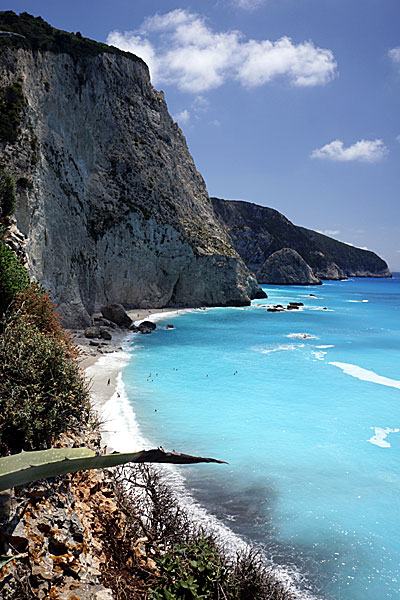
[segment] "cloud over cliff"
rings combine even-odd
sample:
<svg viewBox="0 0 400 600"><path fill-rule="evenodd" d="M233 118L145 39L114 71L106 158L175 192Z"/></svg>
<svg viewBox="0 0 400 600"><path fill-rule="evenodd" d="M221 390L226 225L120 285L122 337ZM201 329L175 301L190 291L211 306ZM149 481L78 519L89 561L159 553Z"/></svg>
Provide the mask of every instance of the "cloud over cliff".
<svg viewBox="0 0 400 600"><path fill-rule="evenodd" d="M229 81L236 81L244 87L251 88L261 86L281 77L285 78L292 86L307 87L326 84L335 77L337 65L332 50L316 47L312 41L306 41L296 44L286 35L275 41L246 39L240 31L234 30L217 32L213 30L202 16L183 9L177 9L164 14L157 14L146 19L138 31L111 31L107 38L107 42L124 50L132 52L145 60L149 66L154 84L175 84L180 90L197 94L220 86Z"/></svg>

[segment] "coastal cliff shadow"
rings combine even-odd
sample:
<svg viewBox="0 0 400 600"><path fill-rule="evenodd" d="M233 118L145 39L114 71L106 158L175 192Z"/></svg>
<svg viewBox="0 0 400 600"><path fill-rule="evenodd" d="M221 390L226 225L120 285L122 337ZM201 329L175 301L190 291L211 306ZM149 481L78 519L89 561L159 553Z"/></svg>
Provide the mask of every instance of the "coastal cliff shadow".
<svg viewBox="0 0 400 600"><path fill-rule="evenodd" d="M210 476L206 481L191 468L188 478L189 489L194 498L226 526L248 543L255 544L276 567L290 573L298 588L316 598L326 600L336 600L340 595L340 590L349 584L348 573L352 574L364 565L368 556L357 539L347 540L328 531L324 541L302 543L279 540L279 517L277 513L277 505L279 493L272 483L260 485L255 484L232 491L229 476Z"/></svg>

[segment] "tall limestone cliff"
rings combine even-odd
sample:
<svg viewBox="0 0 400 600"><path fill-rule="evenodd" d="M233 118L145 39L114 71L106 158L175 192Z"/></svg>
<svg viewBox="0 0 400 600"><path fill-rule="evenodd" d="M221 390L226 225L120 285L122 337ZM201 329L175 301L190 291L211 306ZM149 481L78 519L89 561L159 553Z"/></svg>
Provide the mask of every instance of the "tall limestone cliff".
<svg viewBox="0 0 400 600"><path fill-rule="evenodd" d="M25 37L1 35L0 43L0 167L12 174L17 183L17 226L26 237L26 249L29 271L51 290L67 325L74 326L88 323L88 315L104 303L116 301L136 307L220 305L245 305L260 292L256 281L235 250L222 225L218 223L202 177L196 169L181 131L169 115L163 95L151 86L147 65L136 56L54 29L42 20L23 13L19 17L9 11L0 14L0 30L14 32Z"/></svg>
<svg viewBox="0 0 400 600"><path fill-rule="evenodd" d="M225 226L236 249L247 265L263 283L274 283L266 276L271 271L262 266L275 253L283 249L291 249L300 255L311 269L316 279L343 279L349 276L366 277L392 277L387 264L373 252L357 248L310 230L295 225L279 212L273 209L242 201L228 201L212 197L213 206L222 226ZM274 268L277 268L277 260L280 256L287 264L288 256L286 252L274 257ZM287 283L293 283L293 273L289 273ZM299 279L305 278L303 271ZM306 283L313 283L312 278ZM282 277L284 269L282 264Z"/></svg>

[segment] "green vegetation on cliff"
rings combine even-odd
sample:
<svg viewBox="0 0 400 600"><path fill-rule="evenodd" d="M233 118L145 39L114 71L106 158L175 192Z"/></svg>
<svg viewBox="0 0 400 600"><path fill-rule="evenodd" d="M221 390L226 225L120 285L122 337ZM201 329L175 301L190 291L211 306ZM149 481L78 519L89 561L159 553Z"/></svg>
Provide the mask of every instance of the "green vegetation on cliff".
<svg viewBox="0 0 400 600"><path fill-rule="evenodd" d="M21 82L17 81L9 85L0 89L0 141L14 143L18 136L19 127L22 121L26 101L22 89ZM0 45L3 38L0 37Z"/></svg>
<svg viewBox="0 0 400 600"><path fill-rule="evenodd" d="M26 12L22 12L19 16L12 11L0 11L0 31L18 34L18 36L0 36L0 46L21 47L35 51L51 51L55 53L67 53L75 59L84 56L94 56L105 52L124 55L138 61L143 62L140 58L132 54L118 49L114 47L85 38L79 32L71 33L57 29L48 24L45 20L40 17L35 17Z"/></svg>
<svg viewBox="0 0 400 600"><path fill-rule="evenodd" d="M45 289L35 283L30 284L28 273L23 265L4 241L0 241L0 320L1 324L0 345L0 454L49 447L61 433L87 421L89 413L88 388L80 373L74 349L67 335L61 326L60 320Z"/></svg>
<svg viewBox="0 0 400 600"><path fill-rule="evenodd" d="M2 240L0 234L0 323L2 316L11 305L16 296L27 289L29 285L29 275L21 262L10 248Z"/></svg>

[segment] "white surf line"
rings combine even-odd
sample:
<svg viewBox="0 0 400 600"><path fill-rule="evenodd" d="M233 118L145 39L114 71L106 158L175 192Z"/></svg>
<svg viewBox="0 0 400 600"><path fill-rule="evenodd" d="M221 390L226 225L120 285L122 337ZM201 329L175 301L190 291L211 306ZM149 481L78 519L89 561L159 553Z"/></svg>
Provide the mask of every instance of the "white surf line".
<svg viewBox="0 0 400 600"><path fill-rule="evenodd" d="M391 447L391 444L384 439L391 433L396 433L400 431L399 427L394 429L389 428L371 427L375 431L375 435L366 441L369 442L380 447L385 448Z"/></svg>
<svg viewBox="0 0 400 600"><path fill-rule="evenodd" d="M328 363L339 368L345 373L349 375L358 379L391 387L398 389L400 389L400 381L381 376L372 371L365 369L353 364L337 362L330 362Z"/></svg>
<svg viewBox="0 0 400 600"><path fill-rule="evenodd" d="M312 354L315 358L312 360L320 360L320 361L324 360L324 356L328 353L321 350L319 351L312 351L311 355Z"/></svg>
<svg viewBox="0 0 400 600"><path fill-rule="evenodd" d="M130 452L156 446L143 436L132 404L129 400L121 370L117 377L117 383L114 395L103 405L101 415L107 421L105 425L106 429L102 436L103 442L107 442L107 451L116 449L120 452ZM247 552L251 550L252 546L199 503L187 489L185 476L176 465L164 464L154 467L163 474L172 492L179 503L198 526L208 532L212 533L229 554L233 557L240 551ZM300 589L303 574L289 567L277 565L265 556L265 564L272 569L277 581L282 583L287 591L292 594L294 600L320 600L319 598ZM122 367L126 365L127 354L125 352L123 358L117 366ZM102 368L106 365L106 360L103 360ZM110 354L105 358L109 360Z"/></svg>
<svg viewBox="0 0 400 600"><path fill-rule="evenodd" d="M263 354L268 354L281 351L291 351L300 349L305 347L305 344L286 344L284 345L280 345L276 347L272 348L255 347L251 348L254 351L259 352Z"/></svg>
<svg viewBox="0 0 400 600"><path fill-rule="evenodd" d="M200 311L204 312L209 310L215 307L206 307L202 308L193 308L173 309L165 312L151 313L146 317L132 321L136 327L141 323L145 321L149 321L156 322L174 318L181 315Z"/></svg>
<svg viewBox="0 0 400 600"><path fill-rule="evenodd" d="M316 336L308 333L289 333L291 334L287 334L286 337L296 339L320 339Z"/></svg>

